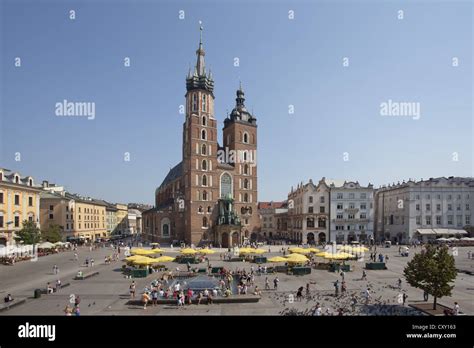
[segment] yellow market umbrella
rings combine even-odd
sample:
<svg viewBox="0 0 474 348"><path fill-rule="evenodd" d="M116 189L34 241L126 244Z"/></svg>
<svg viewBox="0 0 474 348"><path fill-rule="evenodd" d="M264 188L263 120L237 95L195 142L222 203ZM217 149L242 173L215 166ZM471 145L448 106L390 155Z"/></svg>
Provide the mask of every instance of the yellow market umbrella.
<svg viewBox="0 0 474 348"><path fill-rule="evenodd" d="M288 250L292 253L305 254L307 254L311 252L309 249L307 249L296 247L292 248L291 248Z"/></svg>
<svg viewBox="0 0 474 348"><path fill-rule="evenodd" d="M319 257L324 257L322 258L327 257L325 256L332 254L324 251L314 254Z"/></svg>
<svg viewBox="0 0 474 348"><path fill-rule="evenodd" d="M134 256L130 256L126 258L125 257L125 261L130 262L141 259L145 258L144 256L136 255L132 255Z"/></svg>
<svg viewBox="0 0 474 348"><path fill-rule="evenodd" d="M174 258L169 256L163 256L159 257L153 260L158 263L165 262L169 262L174 261Z"/></svg>
<svg viewBox="0 0 474 348"><path fill-rule="evenodd" d="M184 248L186 249L182 249L180 252L185 255L193 255L199 252L195 250L190 248Z"/></svg>
<svg viewBox="0 0 474 348"><path fill-rule="evenodd" d="M262 249L255 249L254 248L253 253L258 254L262 254L267 252L266 250Z"/></svg>
<svg viewBox="0 0 474 348"><path fill-rule="evenodd" d="M143 255L141 256L151 255L155 253L156 252L152 250L142 249L132 249L131 252L131 254L136 255Z"/></svg>
<svg viewBox="0 0 474 348"><path fill-rule="evenodd" d="M270 258L266 261L271 262L277 263L282 262L288 262L288 259L280 256L277 256L275 257Z"/></svg>
<svg viewBox="0 0 474 348"><path fill-rule="evenodd" d="M204 254L214 254L215 252L216 251L206 248L204 249L198 250L199 253Z"/></svg>
<svg viewBox="0 0 474 348"><path fill-rule="evenodd" d="M239 251L240 254L248 254L253 253L253 249L251 248L241 248Z"/></svg>
<svg viewBox="0 0 474 348"><path fill-rule="evenodd" d="M317 253L321 252L319 249L315 248L312 247L312 248L305 249L312 253Z"/></svg>
<svg viewBox="0 0 474 348"><path fill-rule="evenodd" d="M299 263L303 263L308 261L308 259L306 256L296 253L286 256L287 262Z"/></svg>
<svg viewBox="0 0 474 348"><path fill-rule="evenodd" d="M134 260L136 261L131 261L134 263L132 264L141 265L150 265L158 262L157 259L149 258L147 258L143 257L145 258Z"/></svg>
<svg viewBox="0 0 474 348"><path fill-rule="evenodd" d="M151 252L153 253L150 253L150 255L164 252L164 250L157 248L153 249L149 251Z"/></svg>

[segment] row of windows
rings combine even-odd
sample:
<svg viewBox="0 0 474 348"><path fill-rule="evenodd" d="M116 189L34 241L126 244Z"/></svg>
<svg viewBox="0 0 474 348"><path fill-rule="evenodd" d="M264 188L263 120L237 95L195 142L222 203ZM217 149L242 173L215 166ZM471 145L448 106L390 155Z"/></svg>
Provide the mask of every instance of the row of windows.
<svg viewBox="0 0 474 348"><path fill-rule="evenodd" d="M17 228L18 227L20 227L20 216L16 215L14 218L13 226ZM2 215L0 215L0 228L4 228L5 227L4 216ZM29 215L27 220L31 222L35 221L34 220L34 215Z"/></svg>
<svg viewBox="0 0 474 348"><path fill-rule="evenodd" d="M352 220L356 218L355 216L357 215L353 214L347 214L347 218L348 220ZM367 219L367 214L365 213L360 213L359 215L359 219ZM338 220L344 219L344 214L340 213L339 212L336 216L336 219L340 219Z"/></svg>
<svg viewBox="0 0 474 348"><path fill-rule="evenodd" d="M253 134L250 135L248 132L239 132L239 139L242 143L247 144L255 144L255 135ZM231 136L232 135L228 134L226 140L226 145L229 146L231 142Z"/></svg>
<svg viewBox="0 0 474 348"><path fill-rule="evenodd" d="M425 211L431 211L431 204L425 204ZM452 211L453 209L453 205L451 204L447 204L447 209L448 211ZM456 209L457 211L461 211L462 210L462 206L461 204L457 204ZM436 211L441 211L441 204L436 204ZM419 208L421 208L420 204L416 204L415 208L418 211L422 210ZM465 210L468 211L470 210L470 206L469 204L465 204Z"/></svg>
<svg viewBox="0 0 474 348"><path fill-rule="evenodd" d="M206 112L207 112L208 108L208 99L206 94L202 94L201 97L201 111ZM198 95L197 93L193 93L192 96L192 111L198 112Z"/></svg>
<svg viewBox="0 0 474 348"><path fill-rule="evenodd" d="M359 209L362 210L366 210L367 208L367 204L365 203L360 203L359 205ZM346 205L348 208L349 209L356 209L356 204L354 203L348 203L350 204ZM336 207L337 210L343 210L344 208L344 207L343 203L338 203ZM370 208L374 207L373 206L372 202L371 204L370 202Z"/></svg>
<svg viewBox="0 0 474 348"><path fill-rule="evenodd" d="M324 204L325 202L325 198L324 196L320 196L320 203ZM309 196L308 199L308 201L310 204L313 203L313 196Z"/></svg>
<svg viewBox="0 0 474 348"><path fill-rule="evenodd" d="M15 194L14 197L14 205L20 205L20 194ZM33 205L33 198L34 197L30 196L28 198L28 206L32 207ZM4 193L2 192L0 192L0 204L4 204Z"/></svg>
<svg viewBox="0 0 474 348"><path fill-rule="evenodd" d="M349 199L354 199L356 198L356 194L353 192L351 192L346 195L343 194L345 193L340 192L336 194L336 199L343 199L346 197ZM366 193L363 192L358 195L358 198L363 199L367 199L367 193Z"/></svg>
<svg viewBox="0 0 474 348"><path fill-rule="evenodd" d="M451 200L453 199L453 195L451 194L446 195L446 197L447 200ZM435 197L434 195L432 196L437 198L436 199L440 200L442 199L442 195L441 194L437 194ZM456 197L457 200L461 200L462 199L462 195L461 194L457 194ZM431 199L431 194L427 194L423 197L426 199ZM418 194L414 196L416 200L420 200L420 195ZM470 199L470 195L466 193L465 198L466 200ZM397 196L397 200L398 202L398 198Z"/></svg>
<svg viewBox="0 0 474 348"><path fill-rule="evenodd" d="M456 218L456 224L459 228L463 226L463 222L462 215L457 215ZM447 225L454 225L454 216L449 214L446 218ZM432 225L432 217L430 216L425 216L425 217L424 221L426 225ZM442 225L442 216L436 216L435 219L435 224L438 225ZM471 221L471 219L470 215L466 215L465 218L464 225L470 225ZM416 216L416 223L417 225L421 225L422 220L421 216Z"/></svg>
<svg viewBox="0 0 474 348"><path fill-rule="evenodd" d="M336 225L336 231L345 231L343 230L351 231L355 231L357 226L355 225L346 225L348 226L340 225ZM366 229L366 226L364 225L358 225L358 230L363 231L367 230Z"/></svg>

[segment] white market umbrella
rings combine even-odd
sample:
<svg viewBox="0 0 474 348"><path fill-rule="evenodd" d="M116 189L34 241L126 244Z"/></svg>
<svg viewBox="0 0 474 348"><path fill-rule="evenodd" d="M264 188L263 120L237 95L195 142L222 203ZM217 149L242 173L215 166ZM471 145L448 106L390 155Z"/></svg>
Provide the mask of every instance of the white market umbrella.
<svg viewBox="0 0 474 348"><path fill-rule="evenodd" d="M48 249L53 248L56 246L52 243L48 242L44 242L40 244L39 243L38 248L44 249Z"/></svg>

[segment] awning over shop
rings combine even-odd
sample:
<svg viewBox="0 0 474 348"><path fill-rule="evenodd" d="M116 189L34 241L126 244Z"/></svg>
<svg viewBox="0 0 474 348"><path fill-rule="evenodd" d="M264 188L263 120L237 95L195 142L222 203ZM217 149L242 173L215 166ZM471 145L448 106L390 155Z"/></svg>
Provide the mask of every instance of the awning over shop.
<svg viewBox="0 0 474 348"><path fill-rule="evenodd" d="M468 234L465 230L459 229L417 229L416 232L417 233L421 235L427 235L440 236L453 235L462 234L460 235Z"/></svg>

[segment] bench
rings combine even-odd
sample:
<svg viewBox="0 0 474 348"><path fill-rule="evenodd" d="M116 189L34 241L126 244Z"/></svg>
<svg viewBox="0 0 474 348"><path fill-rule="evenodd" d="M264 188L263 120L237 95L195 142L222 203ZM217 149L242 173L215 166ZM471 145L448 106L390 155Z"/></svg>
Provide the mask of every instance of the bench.
<svg viewBox="0 0 474 348"><path fill-rule="evenodd" d="M0 304L0 312L6 310L7 310L18 305L20 305L26 302L26 298L15 298L11 301L6 303L4 302Z"/></svg>
<svg viewBox="0 0 474 348"><path fill-rule="evenodd" d="M41 288L43 289L39 289L41 294L47 294L48 292L47 293L47 288ZM60 289L70 286L70 283L63 283L65 284L61 284ZM53 293L56 292L56 287L54 286L52 286L53 290Z"/></svg>
<svg viewBox="0 0 474 348"><path fill-rule="evenodd" d="M97 270L96 272L92 272L84 274L81 276L76 275L74 278L74 280L84 280L91 277L98 275L99 273Z"/></svg>

